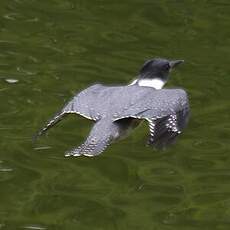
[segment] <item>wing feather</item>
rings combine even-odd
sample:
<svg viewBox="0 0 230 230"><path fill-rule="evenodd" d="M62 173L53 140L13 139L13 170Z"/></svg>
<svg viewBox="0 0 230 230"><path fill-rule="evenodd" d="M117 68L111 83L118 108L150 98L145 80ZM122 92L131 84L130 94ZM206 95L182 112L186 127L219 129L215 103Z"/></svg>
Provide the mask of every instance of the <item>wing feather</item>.
<svg viewBox="0 0 230 230"><path fill-rule="evenodd" d="M88 119L96 121L100 118L99 117L94 111L94 107L93 102L94 101L97 94L103 86L98 84L96 84L82 91L71 99L60 111L47 122L46 123L44 127L35 135L33 139L36 140L39 136L43 135L46 131L61 121L65 115L70 114L77 114L82 116Z"/></svg>
<svg viewBox="0 0 230 230"><path fill-rule="evenodd" d="M189 115L189 104L187 95L185 91L181 89L161 89L163 90L148 91L141 97L132 105L127 109L123 110L120 117L113 119L116 121L124 118L131 117L139 119L146 119L149 123L150 133L149 144L161 149L174 142L176 138L182 131L186 126L188 121Z"/></svg>

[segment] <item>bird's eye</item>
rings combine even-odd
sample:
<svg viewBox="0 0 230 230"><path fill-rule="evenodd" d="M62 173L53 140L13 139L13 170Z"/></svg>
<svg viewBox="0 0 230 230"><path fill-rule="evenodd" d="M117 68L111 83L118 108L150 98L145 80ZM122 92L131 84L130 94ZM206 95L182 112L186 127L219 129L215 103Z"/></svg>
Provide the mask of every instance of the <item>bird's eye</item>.
<svg viewBox="0 0 230 230"><path fill-rule="evenodd" d="M169 63L166 63L163 67L165 70L169 70L170 68L170 67Z"/></svg>

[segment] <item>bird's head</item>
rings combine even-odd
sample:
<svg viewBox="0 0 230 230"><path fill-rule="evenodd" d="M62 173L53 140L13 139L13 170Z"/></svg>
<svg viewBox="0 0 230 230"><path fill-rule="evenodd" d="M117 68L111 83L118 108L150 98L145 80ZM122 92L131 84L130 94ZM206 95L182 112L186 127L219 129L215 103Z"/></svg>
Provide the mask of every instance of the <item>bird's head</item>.
<svg viewBox="0 0 230 230"><path fill-rule="evenodd" d="M169 78L169 74L171 71L173 69L180 64L184 62L183 60L169 60L158 58L154 59L153 59L146 61L140 70L137 82L140 86L149 86L158 89L162 88Z"/></svg>

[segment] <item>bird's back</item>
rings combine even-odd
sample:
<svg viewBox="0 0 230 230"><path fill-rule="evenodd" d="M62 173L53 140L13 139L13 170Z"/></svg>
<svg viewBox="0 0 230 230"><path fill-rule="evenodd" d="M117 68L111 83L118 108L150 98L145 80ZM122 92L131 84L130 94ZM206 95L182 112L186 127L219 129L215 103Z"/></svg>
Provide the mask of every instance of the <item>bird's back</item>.
<svg viewBox="0 0 230 230"><path fill-rule="evenodd" d="M155 90L149 87L142 87L134 85L132 86L113 86L111 87L98 84L92 86L81 92L73 98L69 104L69 108L70 107L78 108L79 113L82 115L93 118L94 120L98 120L104 117L110 117L114 120L124 117L128 116L131 114L137 114L143 112L143 110L147 110L151 109L151 113L154 112L158 116L163 116L169 114L173 110L182 108L184 105L184 103L188 103L187 98L186 92L181 89L169 89Z"/></svg>

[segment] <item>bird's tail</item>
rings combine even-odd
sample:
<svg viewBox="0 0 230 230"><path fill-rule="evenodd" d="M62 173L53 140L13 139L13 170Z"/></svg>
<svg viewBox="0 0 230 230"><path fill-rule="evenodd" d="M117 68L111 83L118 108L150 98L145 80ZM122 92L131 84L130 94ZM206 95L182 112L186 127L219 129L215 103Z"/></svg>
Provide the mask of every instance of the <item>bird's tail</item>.
<svg viewBox="0 0 230 230"><path fill-rule="evenodd" d="M105 120L101 120L97 122L96 122L91 131L88 137L84 143L78 147L66 153L65 156L78 156L82 155L92 157L101 154L115 138L119 128L117 124L110 121Z"/></svg>

